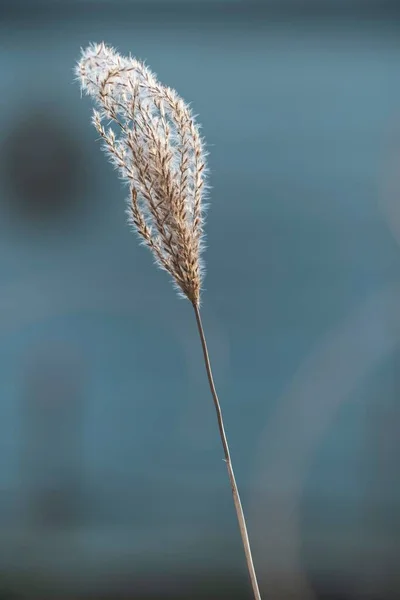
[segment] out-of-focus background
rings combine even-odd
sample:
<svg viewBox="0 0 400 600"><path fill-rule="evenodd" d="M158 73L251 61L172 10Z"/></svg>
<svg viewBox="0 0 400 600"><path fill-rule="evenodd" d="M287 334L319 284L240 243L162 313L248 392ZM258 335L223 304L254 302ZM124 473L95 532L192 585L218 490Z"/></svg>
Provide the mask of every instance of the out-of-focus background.
<svg viewBox="0 0 400 600"><path fill-rule="evenodd" d="M124 189L103 156L90 123L91 105L73 81L73 68L83 45L100 40L145 60L164 82L178 90L200 116L209 151L211 197L207 228L207 275L203 297L203 317L264 599L387 600L400 597L400 151L400 8L397 2L337 0L304 1L1 0L0 5L0 599L252 598L212 403L206 381L193 315L187 302L177 299L166 275L158 272L125 223Z"/></svg>

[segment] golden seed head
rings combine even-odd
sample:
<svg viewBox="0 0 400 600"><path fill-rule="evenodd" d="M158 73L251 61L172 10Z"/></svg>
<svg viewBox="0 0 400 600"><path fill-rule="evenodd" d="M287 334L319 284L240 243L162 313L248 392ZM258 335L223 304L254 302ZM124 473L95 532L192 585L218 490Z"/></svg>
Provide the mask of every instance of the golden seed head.
<svg viewBox="0 0 400 600"><path fill-rule="evenodd" d="M145 245L150 248L158 265L170 274L178 290L194 304L199 303L203 271L201 257L203 238L206 154L200 132L189 107L174 90L161 84L153 73L141 62L132 57L123 57L113 49L103 43L91 45L83 51L76 68L76 74L83 91L94 98L97 108L93 110L92 121L102 140L108 156L122 178L129 186L129 194L127 212L129 220ZM111 122L114 128L105 129L104 121Z"/></svg>

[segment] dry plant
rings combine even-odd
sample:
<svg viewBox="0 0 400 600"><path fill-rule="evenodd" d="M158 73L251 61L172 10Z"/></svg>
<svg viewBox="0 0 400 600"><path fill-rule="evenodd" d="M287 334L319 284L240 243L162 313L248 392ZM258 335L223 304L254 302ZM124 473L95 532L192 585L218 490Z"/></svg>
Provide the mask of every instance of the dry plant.
<svg viewBox="0 0 400 600"><path fill-rule="evenodd" d="M203 140L190 108L174 90L161 84L153 73L141 62L132 57L123 57L112 48L102 43L90 45L84 50L76 67L76 74L82 90L93 98L97 106L93 113L93 123L103 142L103 148L122 179L129 187L127 210L129 220L142 242L149 247L158 266L168 272L180 295L187 298L193 306L200 338L208 380L216 411L218 424L249 574L255 598L261 600L244 515L234 474L219 401L215 387L200 312L200 296L203 272L201 257L204 235L204 200L206 185L206 154ZM104 122L114 125L106 130Z"/></svg>

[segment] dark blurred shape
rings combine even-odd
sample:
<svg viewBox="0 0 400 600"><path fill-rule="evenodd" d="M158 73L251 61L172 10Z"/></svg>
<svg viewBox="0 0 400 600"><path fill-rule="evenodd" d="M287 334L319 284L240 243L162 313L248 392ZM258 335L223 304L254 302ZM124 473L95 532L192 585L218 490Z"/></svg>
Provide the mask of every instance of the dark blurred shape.
<svg viewBox="0 0 400 600"><path fill-rule="evenodd" d="M63 527L75 525L80 520L80 504L82 479L81 466L82 385L82 369L75 359L61 348L48 347L32 357L28 367L24 384L22 415L23 423L23 454L22 459L23 479L25 483L28 520L32 526Z"/></svg>
<svg viewBox="0 0 400 600"><path fill-rule="evenodd" d="M65 115L54 110L39 106L28 111L11 128L2 148L2 159L5 182L12 193L10 210L19 219L30 222L34 225L42 221L50 221L73 212L76 206L78 196L75 192L79 183L81 159L79 149L69 131Z"/></svg>

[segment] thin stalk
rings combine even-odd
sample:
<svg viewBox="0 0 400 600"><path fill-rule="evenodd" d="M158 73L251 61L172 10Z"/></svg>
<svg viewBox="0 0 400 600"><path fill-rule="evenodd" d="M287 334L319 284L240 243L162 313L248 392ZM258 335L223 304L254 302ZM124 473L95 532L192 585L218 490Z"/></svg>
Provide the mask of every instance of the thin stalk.
<svg viewBox="0 0 400 600"><path fill-rule="evenodd" d="M213 378L211 366L204 331L200 314L199 307L193 303L194 310L199 333L201 341L204 359L209 384L217 416L219 431L225 457L237 517L246 559L248 571L253 590L255 600L261 600L256 574L253 562L250 544L245 519L238 488L235 478L226 434L224 426L222 413Z"/></svg>

